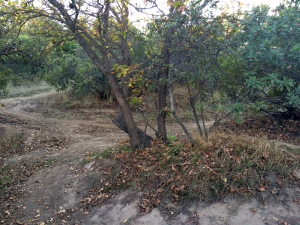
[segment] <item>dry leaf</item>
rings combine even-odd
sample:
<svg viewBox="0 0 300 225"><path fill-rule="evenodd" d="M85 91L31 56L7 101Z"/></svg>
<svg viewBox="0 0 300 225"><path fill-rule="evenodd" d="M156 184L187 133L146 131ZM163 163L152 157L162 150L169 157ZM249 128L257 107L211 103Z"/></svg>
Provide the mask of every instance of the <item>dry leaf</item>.
<svg viewBox="0 0 300 225"><path fill-rule="evenodd" d="M261 220L263 220L261 221L265 220L265 218L264 216Z"/></svg>
<svg viewBox="0 0 300 225"><path fill-rule="evenodd" d="M284 225L288 225L289 224L285 221L284 220Z"/></svg>
<svg viewBox="0 0 300 225"><path fill-rule="evenodd" d="M266 190L267 188L267 187L261 184L259 185L261 186L257 188L258 190L262 192Z"/></svg>
<svg viewBox="0 0 300 225"><path fill-rule="evenodd" d="M127 218L124 222L124 225L128 220Z"/></svg>
<svg viewBox="0 0 300 225"><path fill-rule="evenodd" d="M189 173L190 176L192 174L194 169L192 169Z"/></svg>
<svg viewBox="0 0 300 225"><path fill-rule="evenodd" d="M179 195L175 194L172 194L174 198L175 197L177 200L179 197Z"/></svg>
<svg viewBox="0 0 300 225"><path fill-rule="evenodd" d="M273 195L277 194L277 189L275 188L271 191Z"/></svg>
<svg viewBox="0 0 300 225"><path fill-rule="evenodd" d="M158 191L156 192L160 193L164 192L164 189L162 188L160 188L156 190Z"/></svg>
<svg viewBox="0 0 300 225"><path fill-rule="evenodd" d="M172 170L177 171L179 170L175 167L174 166L173 164L172 166Z"/></svg>

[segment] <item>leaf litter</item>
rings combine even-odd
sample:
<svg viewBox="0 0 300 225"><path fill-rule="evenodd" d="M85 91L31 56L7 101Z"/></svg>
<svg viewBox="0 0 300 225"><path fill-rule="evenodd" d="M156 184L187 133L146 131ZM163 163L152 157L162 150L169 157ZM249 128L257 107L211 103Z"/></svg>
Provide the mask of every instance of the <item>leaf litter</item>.
<svg viewBox="0 0 300 225"><path fill-rule="evenodd" d="M268 192L274 196L284 192L285 184L299 185L300 181L292 171L299 168L300 154L296 152L290 151L286 146L279 146L263 138L244 136L229 135L219 131L210 137L209 141L205 142L202 138L198 138L196 145L192 146L188 140L175 140L171 146L156 138L152 143L152 147L141 150L131 150L128 140L121 142L106 152L104 158L112 160L110 165L99 169L106 176L99 184L92 188L87 196L81 200L83 210L88 211L92 206L105 204L121 190L130 187L135 187L143 196L138 205L141 215L147 214L156 207L161 207L169 211L170 217L175 213L166 207L166 202L171 201L176 207L181 199L195 198L210 202L217 201L229 194L242 195L256 195L264 204L268 204L260 193ZM96 160L103 160L102 156ZM173 151L178 147L179 151Z"/></svg>

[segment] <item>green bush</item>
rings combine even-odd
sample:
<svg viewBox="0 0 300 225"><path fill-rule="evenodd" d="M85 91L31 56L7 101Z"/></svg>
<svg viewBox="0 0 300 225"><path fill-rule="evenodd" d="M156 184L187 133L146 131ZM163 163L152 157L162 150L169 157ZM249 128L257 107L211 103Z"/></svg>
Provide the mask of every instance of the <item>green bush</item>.
<svg viewBox="0 0 300 225"><path fill-rule="evenodd" d="M65 54L60 57L56 57L50 61L50 70L46 77L46 81L60 91L70 88L71 93L76 95L83 96L88 94L97 93L103 98L108 98L111 92L111 89L107 79L91 61L88 57L80 56L69 54Z"/></svg>

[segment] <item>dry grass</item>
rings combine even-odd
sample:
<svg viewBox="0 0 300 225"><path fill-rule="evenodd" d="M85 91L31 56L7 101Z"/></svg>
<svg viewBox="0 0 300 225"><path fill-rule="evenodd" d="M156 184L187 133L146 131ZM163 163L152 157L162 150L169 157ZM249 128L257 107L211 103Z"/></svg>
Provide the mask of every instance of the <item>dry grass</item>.
<svg viewBox="0 0 300 225"><path fill-rule="evenodd" d="M76 96L75 96L71 94L67 91L60 91L62 92L57 92L57 93L44 100L44 105L48 105L53 106L65 108L77 109L78 108L88 108L105 107L109 107L115 104L112 96L108 99L105 100L100 98L98 95Z"/></svg>
<svg viewBox="0 0 300 225"><path fill-rule="evenodd" d="M54 89L45 82L41 82L37 84L31 84L19 86L15 86L9 85L8 88L9 92L7 96L6 96L7 98L24 97L31 96L37 94L47 92L49 92Z"/></svg>
<svg viewBox="0 0 300 225"><path fill-rule="evenodd" d="M241 193L254 194L257 192L269 192L275 195L280 194L284 188L286 184L299 184L300 180L296 176L296 171L299 167L300 159L300 153L296 151L291 151L285 147L277 145L262 138L258 138L243 136L233 136L222 133L216 133L210 137L208 142L204 142L202 138L197 138L197 143L194 147L187 140L179 140L175 137L170 137L170 146L159 140L154 140L153 147L135 151L129 145L128 141L120 143L113 148L106 150L102 157L111 159L116 162L108 167L102 168L108 175L106 179L106 183L94 188L93 192L89 198L100 194L104 196L107 194L112 195L114 190L128 187L133 185L138 186L139 190L145 193L143 201L140 205L143 213L147 213L152 208L158 205L166 199L171 199L176 205L180 198L195 198L208 201L217 200L228 194L243 194ZM92 199L91 204L96 205L101 199ZM88 203L86 207L90 207Z"/></svg>

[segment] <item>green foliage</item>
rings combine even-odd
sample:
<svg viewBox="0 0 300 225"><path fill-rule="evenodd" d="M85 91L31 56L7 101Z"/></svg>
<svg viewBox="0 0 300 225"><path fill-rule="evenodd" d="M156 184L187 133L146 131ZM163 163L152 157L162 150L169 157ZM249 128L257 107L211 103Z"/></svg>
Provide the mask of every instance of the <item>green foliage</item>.
<svg viewBox="0 0 300 225"><path fill-rule="evenodd" d="M0 98L2 95L2 97L6 95L7 93L7 89L6 89L9 79L9 75L10 75L12 71L9 69L8 69L4 71L0 71Z"/></svg>
<svg viewBox="0 0 300 225"><path fill-rule="evenodd" d="M280 107L286 107L291 106L300 108L300 96L298 91L300 83L299 68L300 70L300 51L299 47L300 37L299 35L300 29L298 22L300 15L298 5L288 5L279 7L271 14L268 6L262 6L254 8L240 21L241 25L241 31L236 35L235 40L240 40L241 44L239 48L240 62L245 69L241 75L244 79L242 85L246 85L251 91L250 98L256 105L257 100L263 99L269 103L275 104Z"/></svg>
<svg viewBox="0 0 300 225"><path fill-rule="evenodd" d="M46 77L46 81L60 91L65 90L69 88L72 93L76 95L82 96L93 93L98 93L101 97L106 98L110 95L111 90L107 79L91 61L84 53L80 52L80 54L72 55L74 54L63 54L59 57L49 57L49 63L50 69Z"/></svg>

